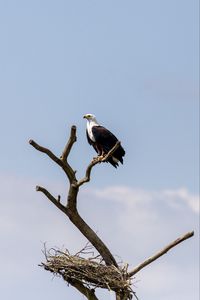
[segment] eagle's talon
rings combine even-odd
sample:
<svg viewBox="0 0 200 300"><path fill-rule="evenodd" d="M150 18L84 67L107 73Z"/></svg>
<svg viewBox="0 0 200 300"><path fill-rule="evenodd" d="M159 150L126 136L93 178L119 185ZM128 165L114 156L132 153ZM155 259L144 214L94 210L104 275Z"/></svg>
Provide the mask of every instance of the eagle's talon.
<svg viewBox="0 0 200 300"><path fill-rule="evenodd" d="M99 156L98 155L98 159L101 161L104 157L106 155L103 154Z"/></svg>
<svg viewBox="0 0 200 300"><path fill-rule="evenodd" d="M93 163L98 162L100 162L99 156L95 157L93 157L92 161Z"/></svg>

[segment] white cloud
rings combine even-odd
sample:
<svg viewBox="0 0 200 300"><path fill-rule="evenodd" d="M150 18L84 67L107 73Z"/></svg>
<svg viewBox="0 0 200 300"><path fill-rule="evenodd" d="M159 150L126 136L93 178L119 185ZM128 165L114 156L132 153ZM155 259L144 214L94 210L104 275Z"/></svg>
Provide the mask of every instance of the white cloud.
<svg viewBox="0 0 200 300"><path fill-rule="evenodd" d="M199 196L197 195L190 194L186 188L174 189L169 189L157 191L148 191L148 190L132 188L124 186L114 186L103 189L99 190L97 189L92 191L97 197L106 199L110 201L116 201L121 203L125 206L130 206L132 207L144 205L149 205L149 203L154 203L157 201L164 201L168 205L174 205L174 209L180 207L186 204L194 213L199 213Z"/></svg>
<svg viewBox="0 0 200 300"><path fill-rule="evenodd" d="M176 238L180 235L186 232L194 229L198 232L198 218L199 214L198 205L198 196L190 194L186 189L169 190L151 191L123 186L115 186L102 189L92 189L84 191L84 195L86 198L86 205L90 207L93 212L97 206L97 210L104 208L106 210L102 212L104 216L104 222L108 222L109 226L113 230L117 230L125 236L130 236L132 240L140 241L143 246L142 251L140 246L135 245L134 250L141 254L145 254L145 250L147 247L153 250L155 245L164 246L167 242ZM101 223L101 214L98 214L93 221L97 224L98 228L102 228ZM112 222L110 222L111 216L112 218Z"/></svg>
<svg viewBox="0 0 200 300"><path fill-rule="evenodd" d="M166 196L167 198L168 199L176 205L176 204L181 205L182 203L180 202L185 202L186 206L187 204L189 208L196 213L199 214L199 196L190 194L186 188L179 188L181 189L173 190L166 190L163 192L163 196Z"/></svg>

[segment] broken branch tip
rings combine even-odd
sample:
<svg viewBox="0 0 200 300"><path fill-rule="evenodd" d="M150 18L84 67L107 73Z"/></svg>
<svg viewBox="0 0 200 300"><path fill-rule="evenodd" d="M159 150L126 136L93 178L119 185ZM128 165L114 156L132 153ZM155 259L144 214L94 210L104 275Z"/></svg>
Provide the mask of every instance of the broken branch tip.
<svg viewBox="0 0 200 300"><path fill-rule="evenodd" d="M40 186L36 186L36 191L40 191Z"/></svg>

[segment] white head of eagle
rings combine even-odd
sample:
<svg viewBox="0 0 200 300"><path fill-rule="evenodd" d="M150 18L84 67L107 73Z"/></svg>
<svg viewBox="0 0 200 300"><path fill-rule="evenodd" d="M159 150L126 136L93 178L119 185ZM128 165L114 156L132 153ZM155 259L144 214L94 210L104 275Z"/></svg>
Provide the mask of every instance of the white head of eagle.
<svg viewBox="0 0 200 300"><path fill-rule="evenodd" d="M102 126L97 122L96 117L92 114L87 114L82 117L86 119L87 119L87 127L86 132L88 143L93 146L95 150L98 154L99 156L107 154L110 150L114 147L118 140L114 134L109 131L109 130ZM108 160L108 162L116 168L117 168L119 161L122 165L123 163L123 156L125 155L125 151L121 145L119 145L119 146Z"/></svg>

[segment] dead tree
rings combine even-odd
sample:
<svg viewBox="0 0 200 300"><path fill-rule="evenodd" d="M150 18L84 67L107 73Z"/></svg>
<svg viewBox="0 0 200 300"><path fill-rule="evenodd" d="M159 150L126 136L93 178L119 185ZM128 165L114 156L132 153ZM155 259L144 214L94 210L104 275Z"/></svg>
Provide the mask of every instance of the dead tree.
<svg viewBox="0 0 200 300"><path fill-rule="evenodd" d="M66 204L62 203L59 195L56 199L46 188L39 186L36 187L36 191L42 192L56 207L64 213L86 238L89 242L97 251L99 255L95 257L84 257L84 253L91 249L88 245L76 254L71 256L67 250L63 252L59 250L49 251L45 250L46 261L40 265L45 269L61 277L69 284L74 287L89 300L99 300L95 293L96 288L102 288L114 291L116 295L116 300L125 300L132 299L133 296L137 297L131 286L131 281L134 275L142 269L157 259L171 249L183 241L193 236L194 232L189 232L171 243L163 249L140 264L133 269L129 271L126 265L122 266L118 263L106 245L84 220L80 215L77 209L77 198L80 187L84 184L90 181L91 172L93 167L98 164L107 161L120 144L119 141L108 154L103 157L95 157L88 166L85 173L85 177L79 180L76 177L76 173L68 162L68 157L73 145L76 141L76 126L72 126L70 136L60 158L55 155L49 149L39 145L31 139L29 142L35 149L46 154L53 161L62 168L68 179L69 183L69 189Z"/></svg>

